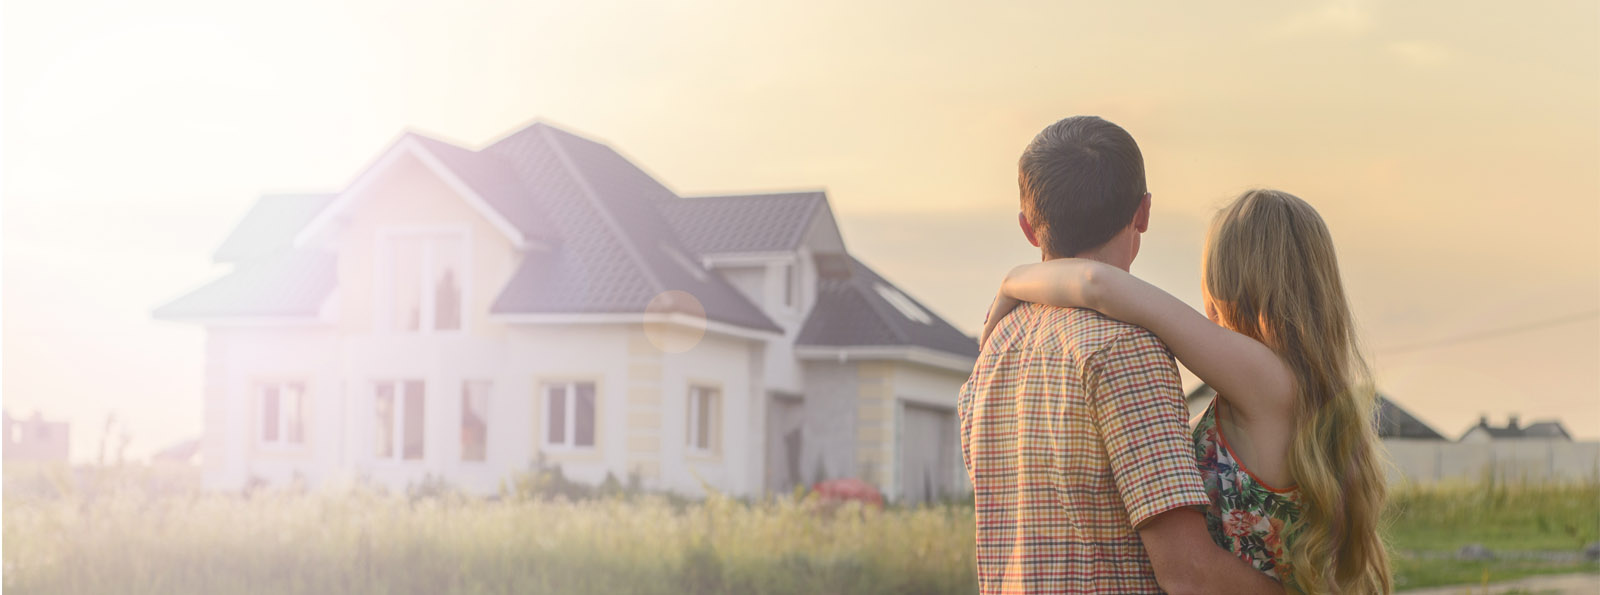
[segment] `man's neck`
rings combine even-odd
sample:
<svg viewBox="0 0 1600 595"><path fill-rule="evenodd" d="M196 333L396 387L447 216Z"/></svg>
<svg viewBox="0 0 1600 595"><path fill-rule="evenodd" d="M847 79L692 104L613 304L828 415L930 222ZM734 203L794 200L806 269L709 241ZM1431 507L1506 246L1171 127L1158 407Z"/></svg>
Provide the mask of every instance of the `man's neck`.
<svg viewBox="0 0 1600 595"><path fill-rule="evenodd" d="M1128 250L1119 245L1113 244L1121 244L1114 239L1113 241L1090 250L1083 251L1071 257L1098 261L1116 267L1125 271L1130 271L1132 260ZM1050 256L1046 255L1044 260L1051 260Z"/></svg>

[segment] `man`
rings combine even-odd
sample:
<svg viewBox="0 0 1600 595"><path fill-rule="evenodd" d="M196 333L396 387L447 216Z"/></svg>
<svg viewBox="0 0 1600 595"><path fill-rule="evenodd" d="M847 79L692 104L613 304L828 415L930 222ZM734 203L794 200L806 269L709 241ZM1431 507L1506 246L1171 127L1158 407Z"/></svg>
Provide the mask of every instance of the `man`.
<svg viewBox="0 0 1600 595"><path fill-rule="evenodd" d="M1153 593L1282 593L1279 584L1211 542L1200 507L1208 503L1194 459L1176 365L1162 343L1146 329L1106 318L1090 310L1024 304L998 323L958 401L964 459L974 491L980 593ZM1140 235L1147 230L1150 206L1141 152L1127 131L1098 117L1067 118L1043 130L1026 149L1019 163L1022 232L1046 260L1065 257L1091 258L1127 270L1139 251Z"/></svg>

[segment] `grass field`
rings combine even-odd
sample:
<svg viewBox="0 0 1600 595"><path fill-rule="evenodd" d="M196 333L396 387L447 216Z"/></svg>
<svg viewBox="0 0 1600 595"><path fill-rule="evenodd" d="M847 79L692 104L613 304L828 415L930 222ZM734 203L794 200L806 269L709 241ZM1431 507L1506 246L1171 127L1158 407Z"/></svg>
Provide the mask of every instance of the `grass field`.
<svg viewBox="0 0 1600 595"><path fill-rule="evenodd" d="M970 593L974 591L971 508L957 505L911 509L832 508L789 497L749 503L715 496L700 502L638 494L580 492L578 501L547 497L551 486L494 501L458 496L437 485L425 493L389 494L361 488L337 492L260 491L247 496L203 494L193 490L193 480L135 468L68 479L62 470L19 478L8 466L4 502L4 587L6 593L342 593ZM1396 489L1388 536L1396 552L1397 584L1408 587L1501 580L1533 573L1597 570L1571 556L1585 544L1600 539L1600 484L1547 486L1515 485ZM1463 563L1447 555L1468 542L1499 550L1554 552L1565 560L1511 559Z"/></svg>

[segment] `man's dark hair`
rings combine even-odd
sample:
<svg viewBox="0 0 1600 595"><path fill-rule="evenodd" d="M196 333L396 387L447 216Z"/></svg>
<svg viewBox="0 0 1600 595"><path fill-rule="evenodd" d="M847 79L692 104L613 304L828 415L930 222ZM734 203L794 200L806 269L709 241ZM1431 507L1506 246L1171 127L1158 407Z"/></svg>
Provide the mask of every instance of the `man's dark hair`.
<svg viewBox="0 0 1600 595"><path fill-rule="evenodd" d="M1019 162L1019 182L1023 210L1047 256L1051 258L1070 257L1104 244L1131 222L1147 190L1142 155L1133 138L1121 127L1094 116L1074 116L1062 120L1042 130L1026 148Z"/></svg>

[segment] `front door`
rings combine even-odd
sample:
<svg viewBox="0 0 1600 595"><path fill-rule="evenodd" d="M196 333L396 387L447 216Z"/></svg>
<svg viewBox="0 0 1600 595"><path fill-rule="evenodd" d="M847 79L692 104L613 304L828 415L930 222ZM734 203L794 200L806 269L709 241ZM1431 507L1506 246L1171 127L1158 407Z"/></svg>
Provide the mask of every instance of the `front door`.
<svg viewBox="0 0 1600 595"><path fill-rule="evenodd" d="M769 492L786 493L803 483L801 472L801 456L803 447L804 399L798 395L774 392L769 396L766 456L766 485Z"/></svg>

